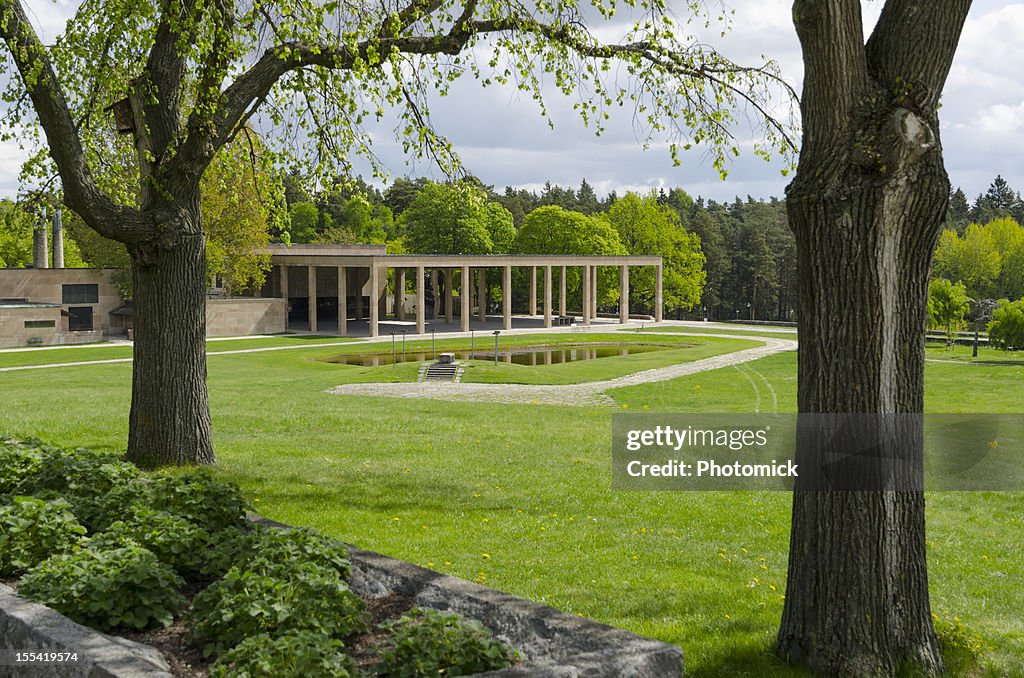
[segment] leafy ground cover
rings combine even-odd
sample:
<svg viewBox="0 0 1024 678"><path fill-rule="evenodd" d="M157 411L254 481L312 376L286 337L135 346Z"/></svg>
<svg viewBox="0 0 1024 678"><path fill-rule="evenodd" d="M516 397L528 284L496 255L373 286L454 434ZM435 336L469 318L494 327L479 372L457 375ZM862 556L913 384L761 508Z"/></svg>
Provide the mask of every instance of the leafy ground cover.
<svg viewBox="0 0 1024 678"><path fill-rule="evenodd" d="M618 493L610 491L610 408L480 404L328 395L325 390L346 381L381 381L404 366L371 368L331 365L319 361L333 349L219 356L210 362L210 388L220 475L238 481L261 513L283 522L314 527L346 541L682 646L688 676L795 675L770 655L785 588L790 502L785 493ZM946 643L977 651L981 668L974 675L1024 675L1024 571L1018 546L1024 522L1024 500L1020 493L935 493L928 496L930 578L934 609ZM117 450L125 441L131 366L112 364L3 374L2 430ZM796 355L789 353L726 369L611 392L622 411L735 412L795 411ZM933 412L1020 412L1024 401L1024 380L1018 368L928 362L926 408Z"/></svg>
<svg viewBox="0 0 1024 678"><path fill-rule="evenodd" d="M246 502L236 485L191 470L177 475L146 474L117 458L116 453L61 448L43 443L0 438L0 573L24 597L49 606L73 620L103 632L134 631L137 639L167 649L166 634L152 635L177 623L175 654L169 657L174 675L251 676L347 678L421 678L482 672L512 666L517 654L480 624L442 611L396 606L401 616L389 620L373 613L387 608L368 604L348 588L349 554L346 544L306 528L281 530L245 523ZM84 481L103 477L101 492Z"/></svg>

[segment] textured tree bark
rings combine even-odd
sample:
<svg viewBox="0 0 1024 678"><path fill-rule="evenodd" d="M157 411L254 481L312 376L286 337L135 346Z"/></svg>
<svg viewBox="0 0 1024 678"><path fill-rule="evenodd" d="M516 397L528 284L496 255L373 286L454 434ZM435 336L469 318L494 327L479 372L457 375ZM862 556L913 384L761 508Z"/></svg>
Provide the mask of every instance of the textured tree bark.
<svg viewBox="0 0 1024 678"><path fill-rule="evenodd" d="M143 468L177 464L214 464L215 460L212 442L206 378L205 339L206 330L205 293L207 288L204 235L200 227L197 201L194 212L179 214L177 224L168 224L167 232L180 233L169 242L148 242L130 247L134 292L135 329L132 400L129 423L128 459Z"/></svg>
<svg viewBox="0 0 1024 678"><path fill-rule="evenodd" d="M899 186L875 185L860 173L850 172L841 194L795 183L790 195L790 220L798 235L800 326L798 397L800 413L920 413L923 409L923 334L926 309L928 264L949 189L941 168L933 163L922 175ZM779 654L788 661L804 664L825 675L890 675L910 661L928 673L939 673L941 666L929 605L926 563L924 497L910 479L897 479L898 490L828 491L799 484L794 495L787 595L778 641ZM902 436L882 443L885 456L920 465L923 452L920 436ZM821 450L798 437L798 465L811 469Z"/></svg>
<svg viewBox="0 0 1024 678"><path fill-rule="evenodd" d="M924 330L929 269L950 189L938 136L937 104L971 0L888 0L870 40L864 44L859 0L795 0L793 13L807 68L801 105L804 128L798 173L787 191L787 209L798 247L798 299L800 326L798 393L800 420L796 451L801 474L794 492L787 592L777 643L778 656L824 675L888 676L911 664L927 675L943 670L930 612L926 563L924 497L919 485L924 448L919 429L892 438L884 435L887 419L923 412ZM894 460L902 465L891 486L854 485L852 489L824 489L821 476L804 478L803 471L823 463L820 441L806 434L815 413L869 414L879 426L853 434L878 453L866 475L885 476L884 465Z"/></svg>

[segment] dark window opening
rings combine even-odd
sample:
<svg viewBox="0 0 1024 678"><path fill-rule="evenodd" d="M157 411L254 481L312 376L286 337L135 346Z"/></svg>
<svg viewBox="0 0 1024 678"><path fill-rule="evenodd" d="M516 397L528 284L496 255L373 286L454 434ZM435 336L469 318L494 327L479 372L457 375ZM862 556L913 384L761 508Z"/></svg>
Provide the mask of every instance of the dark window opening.
<svg viewBox="0 0 1024 678"><path fill-rule="evenodd" d="M62 287L62 304L94 304L98 303L98 284L64 284Z"/></svg>
<svg viewBox="0 0 1024 678"><path fill-rule="evenodd" d="M24 328L30 328L34 329L39 328L51 328L55 327L55 320L28 320L24 321Z"/></svg>
<svg viewBox="0 0 1024 678"><path fill-rule="evenodd" d="M72 307L68 309L69 315L69 331L73 332L80 331L93 331L93 307Z"/></svg>

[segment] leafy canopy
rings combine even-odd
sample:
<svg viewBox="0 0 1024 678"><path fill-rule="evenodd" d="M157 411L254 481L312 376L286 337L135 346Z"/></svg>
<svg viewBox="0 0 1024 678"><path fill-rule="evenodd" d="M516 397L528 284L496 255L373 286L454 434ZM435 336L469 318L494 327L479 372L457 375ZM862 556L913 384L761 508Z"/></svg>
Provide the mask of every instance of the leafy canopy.
<svg viewBox="0 0 1024 678"><path fill-rule="evenodd" d="M664 301L667 309L683 308L690 309L699 304L706 275L704 268L705 260L699 236L687 232L683 226L678 211L659 203L655 193L642 197L630 191L610 207L608 217L630 255L662 255ZM630 272L630 294L652 308L655 296L655 271L650 267L633 267Z"/></svg>
<svg viewBox="0 0 1024 678"><path fill-rule="evenodd" d="M545 114L543 90L547 81L575 100L574 109L599 133L612 108L630 107L642 139L669 137L671 155L694 144L706 145L715 167L725 174L727 158L740 152L731 131L740 110L748 109L765 125L755 153L788 152L793 148L784 126L767 113L780 89L787 104L793 102L772 61L753 68L738 66L695 38L664 0L508 3L501 0L389 0L379 3L283 0L239 4L191 0L139 3L134 0L84 0L53 46L44 45L35 33L21 0L0 0L0 34L10 49L0 71L15 64L22 78L9 78L11 106L2 138L32 139L22 126L39 116L51 153L40 152L28 168L29 175L52 177L56 161L69 203L90 225L123 242L152 239L154 227L117 206L153 205L195 185L218 151L248 127L267 131L267 147L317 170L350 169L353 154L364 154L381 173L363 125L394 110L399 120L396 131L408 152L429 156L447 170L459 165L451 146L430 125L427 97L446 94L455 79L469 75L484 85L513 86L535 99ZM140 145L137 187L115 181L123 156L133 156L132 137L112 134L107 108L130 94L135 97ZM713 17L695 0L686 7L690 19L727 28L728 17ZM610 45L596 38L598 30L622 37ZM622 88L623 74L633 84Z"/></svg>

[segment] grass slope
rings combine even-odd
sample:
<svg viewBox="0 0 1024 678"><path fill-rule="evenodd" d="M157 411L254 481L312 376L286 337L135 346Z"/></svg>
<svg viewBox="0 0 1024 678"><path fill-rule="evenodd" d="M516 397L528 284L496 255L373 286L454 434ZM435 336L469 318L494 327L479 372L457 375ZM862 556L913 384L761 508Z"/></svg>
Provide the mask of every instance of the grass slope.
<svg viewBox="0 0 1024 678"><path fill-rule="evenodd" d="M221 473L242 483L260 513L285 522L317 527L353 543L683 646L688 676L798 675L770 656L784 594L790 503L785 493L611 493L610 488L610 409L459 403L328 395L324 390L342 382L410 378L416 366L365 368L326 364L317 360L338 349L222 355L208 361L211 404ZM936 611L981 638L990 675L1024 675L1024 570L1018 548L1024 522L1020 493L947 493L928 496L930 578ZM64 444L122 448L126 435L131 365L118 364L3 373L0 430L15 435L37 435ZM617 402L633 411L794 411L796 355L788 352L741 366L611 392ZM926 371L929 411L1020 411L1024 384L1017 369L929 362ZM612 369L579 363L587 369L570 377L586 381ZM627 370L639 359L671 353L667 351L623 358ZM688 354L691 358L717 344L710 340ZM551 384L568 376L544 376Z"/></svg>

